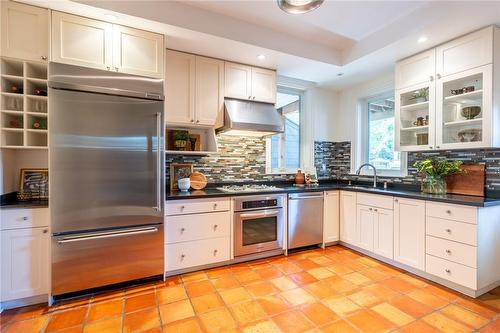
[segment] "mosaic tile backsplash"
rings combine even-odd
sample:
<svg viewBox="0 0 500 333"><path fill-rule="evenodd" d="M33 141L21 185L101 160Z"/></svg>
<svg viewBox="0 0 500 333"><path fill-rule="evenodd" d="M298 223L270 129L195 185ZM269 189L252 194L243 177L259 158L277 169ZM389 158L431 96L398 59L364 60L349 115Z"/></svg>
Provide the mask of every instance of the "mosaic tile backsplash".
<svg viewBox="0 0 500 333"><path fill-rule="evenodd" d="M477 163L484 163L486 172L486 190L500 191L500 149L477 149L473 150L450 150L408 153L408 175L405 177L378 177L383 181L390 183L397 183L411 185L419 185L421 180L415 168L412 167L416 161L435 156L440 156L452 160L454 159L461 160L468 164ZM373 178L353 175L350 174L351 154L351 142L322 142L315 142L315 165L319 179L326 180L370 180Z"/></svg>

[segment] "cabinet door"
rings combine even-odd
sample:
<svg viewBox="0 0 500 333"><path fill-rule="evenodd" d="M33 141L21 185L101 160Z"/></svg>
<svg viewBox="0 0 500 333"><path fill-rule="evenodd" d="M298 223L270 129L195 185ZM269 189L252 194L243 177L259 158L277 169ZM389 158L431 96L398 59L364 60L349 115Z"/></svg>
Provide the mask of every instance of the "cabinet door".
<svg viewBox="0 0 500 333"><path fill-rule="evenodd" d="M29 60L47 60L49 55L48 49L49 43L48 31L49 31L48 13L47 9L21 4L9 1L2 1L1 28L1 45L2 55L4 56Z"/></svg>
<svg viewBox="0 0 500 333"><path fill-rule="evenodd" d="M395 198L394 213L394 260L403 264L422 270L425 268L425 202L420 200Z"/></svg>
<svg viewBox="0 0 500 333"><path fill-rule="evenodd" d="M241 99L251 99L252 95L251 91L252 87L252 68L249 66L227 62L225 62L225 88L224 93L225 97Z"/></svg>
<svg viewBox="0 0 500 333"><path fill-rule="evenodd" d="M165 115L167 126L170 124L193 124L195 120L195 116L194 112L195 108L195 55L174 51L166 50L166 73L165 96Z"/></svg>
<svg viewBox="0 0 500 333"><path fill-rule="evenodd" d="M444 77L437 81L436 96L436 149L445 149L488 148L492 146L492 136L493 124L492 113L493 89L492 85L493 81L492 74L493 68L491 64ZM471 92L460 92L463 87L470 87Z"/></svg>
<svg viewBox="0 0 500 333"><path fill-rule="evenodd" d="M340 227L339 224L339 191L329 191L325 193L324 202L324 243L334 242L339 240Z"/></svg>
<svg viewBox="0 0 500 333"><path fill-rule="evenodd" d="M127 27L115 24L113 27L113 66L116 71L138 75L161 78L164 76L163 58L164 50L164 35Z"/></svg>
<svg viewBox="0 0 500 333"><path fill-rule="evenodd" d="M393 212L392 210L376 208L376 218L374 227L374 246L373 250L375 253L390 259L393 259L394 230L393 225Z"/></svg>
<svg viewBox="0 0 500 333"><path fill-rule="evenodd" d="M112 45L112 24L69 14L52 11L52 61L100 69L111 69L112 63L112 54L113 50Z"/></svg>
<svg viewBox="0 0 500 333"><path fill-rule="evenodd" d="M400 61L396 63L395 70L396 77L395 79L396 83L395 85L396 90L402 89L414 85L431 81L434 79L435 71L435 49L429 50L411 57Z"/></svg>
<svg viewBox="0 0 500 333"><path fill-rule="evenodd" d="M354 245L358 244L357 230L356 209L356 193L354 192L340 191L340 239L345 242Z"/></svg>
<svg viewBox="0 0 500 333"><path fill-rule="evenodd" d="M252 100L263 102L274 103L276 102L276 72L272 70L257 68L253 67L252 70L252 77L251 90Z"/></svg>
<svg viewBox="0 0 500 333"><path fill-rule="evenodd" d="M357 205L357 222L358 230L357 230L359 242L358 241L358 246L364 249L369 251L373 251L373 246L375 217L376 215L372 207L361 205Z"/></svg>
<svg viewBox="0 0 500 333"><path fill-rule="evenodd" d="M417 151L434 149L435 145L436 105L435 81L432 81L397 90L395 95L395 149L398 151Z"/></svg>
<svg viewBox="0 0 500 333"><path fill-rule="evenodd" d="M1 268L1 300L5 301L45 294L48 292L48 269L50 264L48 255L49 247L49 235L46 228L29 228L27 229L7 230L1 232L2 247Z"/></svg>
<svg viewBox="0 0 500 333"><path fill-rule="evenodd" d="M442 77L488 64L493 63L493 27L489 27L469 34L451 41L436 48L436 56L437 62L436 69L436 73Z"/></svg>
<svg viewBox="0 0 500 333"><path fill-rule="evenodd" d="M223 92L224 84L224 62L220 60L204 57L196 56L195 101L195 113L196 123L200 125L214 126L219 127L223 124L223 102L224 96Z"/></svg>

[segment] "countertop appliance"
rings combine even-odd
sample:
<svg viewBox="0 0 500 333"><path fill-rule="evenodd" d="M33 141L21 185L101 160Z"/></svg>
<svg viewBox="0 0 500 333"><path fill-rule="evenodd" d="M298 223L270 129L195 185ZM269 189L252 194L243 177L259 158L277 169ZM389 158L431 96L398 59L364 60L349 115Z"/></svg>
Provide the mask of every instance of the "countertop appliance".
<svg viewBox="0 0 500 333"><path fill-rule="evenodd" d="M287 245L288 249L292 249L307 246L319 244L323 242L323 192L314 192L312 193L304 193L288 194L288 240Z"/></svg>
<svg viewBox="0 0 500 333"><path fill-rule="evenodd" d="M51 296L63 298L69 294L99 287L163 274L164 166L164 124L163 80L55 63L49 63L49 101L50 123L49 131L50 203L52 242L52 257Z"/></svg>
<svg viewBox="0 0 500 333"><path fill-rule="evenodd" d="M234 198L234 216L233 220L234 224L234 253L235 257L260 253L265 251L282 250L283 246L283 234L284 218L283 209L286 195L282 194L274 195L260 195L240 197Z"/></svg>
<svg viewBox="0 0 500 333"><path fill-rule="evenodd" d="M284 189L277 187L269 185L262 184L252 184L248 185L246 184L244 185L229 185L221 187L219 187L216 189L227 193L252 192L269 191L280 191Z"/></svg>

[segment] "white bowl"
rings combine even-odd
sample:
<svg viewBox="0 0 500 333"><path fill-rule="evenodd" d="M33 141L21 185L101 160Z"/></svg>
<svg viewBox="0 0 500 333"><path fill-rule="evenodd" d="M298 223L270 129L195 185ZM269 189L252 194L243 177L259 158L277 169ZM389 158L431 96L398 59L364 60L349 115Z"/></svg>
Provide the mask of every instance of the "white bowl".
<svg viewBox="0 0 500 333"><path fill-rule="evenodd" d="M181 192L187 192L190 188L191 184L190 183L190 179L188 178L183 178L178 180L178 187Z"/></svg>

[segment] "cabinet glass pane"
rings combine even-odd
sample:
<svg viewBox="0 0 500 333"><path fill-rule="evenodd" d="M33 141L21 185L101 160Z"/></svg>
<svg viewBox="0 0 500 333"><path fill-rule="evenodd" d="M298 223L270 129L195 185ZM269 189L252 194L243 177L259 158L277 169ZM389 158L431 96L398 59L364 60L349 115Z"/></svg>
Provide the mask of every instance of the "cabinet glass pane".
<svg viewBox="0 0 500 333"><path fill-rule="evenodd" d="M483 73L473 75L450 81L443 82L443 123L439 126L442 126L442 143L456 143L475 142L482 141L483 124L482 120L483 116L482 112L483 104Z"/></svg>
<svg viewBox="0 0 500 333"><path fill-rule="evenodd" d="M400 96L400 146L406 146L427 145L429 138L429 87L422 87L422 88L403 93Z"/></svg>

